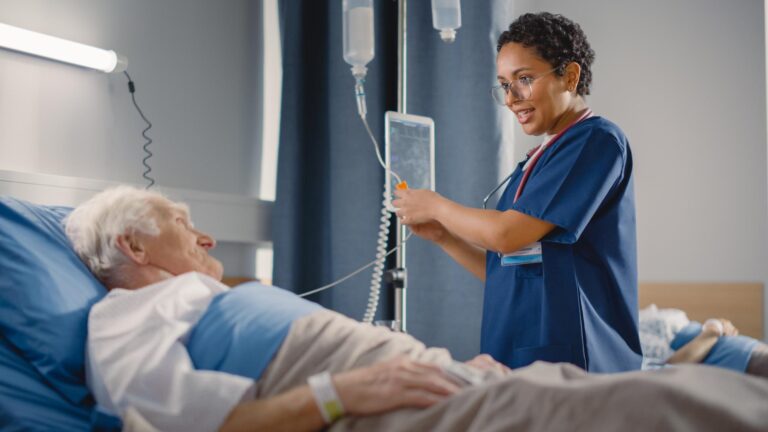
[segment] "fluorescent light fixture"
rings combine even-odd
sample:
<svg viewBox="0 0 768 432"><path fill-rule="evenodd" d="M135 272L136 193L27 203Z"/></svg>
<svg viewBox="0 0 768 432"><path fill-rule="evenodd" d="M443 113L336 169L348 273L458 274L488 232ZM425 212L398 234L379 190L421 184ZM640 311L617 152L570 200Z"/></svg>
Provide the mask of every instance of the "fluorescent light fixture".
<svg viewBox="0 0 768 432"><path fill-rule="evenodd" d="M0 48L16 51L105 72L107 73L124 71L127 66L127 59L111 50L106 50L44 34L23 29L0 23Z"/></svg>

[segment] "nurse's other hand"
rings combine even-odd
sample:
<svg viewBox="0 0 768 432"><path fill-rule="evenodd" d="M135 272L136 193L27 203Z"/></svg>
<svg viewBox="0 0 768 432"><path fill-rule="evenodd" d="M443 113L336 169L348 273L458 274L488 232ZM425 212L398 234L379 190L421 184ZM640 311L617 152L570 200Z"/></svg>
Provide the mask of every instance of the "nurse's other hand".
<svg viewBox="0 0 768 432"><path fill-rule="evenodd" d="M409 227L413 232L415 234L421 238L439 244L447 238L449 234L443 225L438 222L433 220L425 223L420 224L410 225Z"/></svg>
<svg viewBox="0 0 768 432"><path fill-rule="evenodd" d="M379 414L406 407L423 408L430 406L458 392L459 388L447 377L439 366L429 363L418 362L402 355L387 361L337 374L333 378L334 385L347 414L357 416Z"/></svg>
<svg viewBox="0 0 768 432"><path fill-rule="evenodd" d="M444 198L435 192L425 189L407 189L405 190L397 190L393 192L397 198L392 201L393 206L397 208L396 212L402 224L409 225L423 224L434 219L438 207Z"/></svg>

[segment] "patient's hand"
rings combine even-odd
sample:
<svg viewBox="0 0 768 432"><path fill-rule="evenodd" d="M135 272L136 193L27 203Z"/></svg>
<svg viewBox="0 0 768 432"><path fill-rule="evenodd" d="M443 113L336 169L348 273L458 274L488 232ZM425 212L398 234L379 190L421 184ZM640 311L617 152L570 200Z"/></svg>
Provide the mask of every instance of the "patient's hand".
<svg viewBox="0 0 768 432"><path fill-rule="evenodd" d="M466 364L477 368L483 370L489 370L497 372L503 375L507 375L512 370L505 365L498 362L489 355L487 354L481 354L466 362Z"/></svg>
<svg viewBox="0 0 768 432"><path fill-rule="evenodd" d="M430 406L458 392L459 388L444 374L439 366L433 364L414 361L406 356L400 356L393 359L370 366L345 372L335 375L333 379L335 387L347 414L357 416L377 414L394 410L399 408L412 407L422 408Z"/></svg>
<svg viewBox="0 0 768 432"><path fill-rule="evenodd" d="M704 323L703 330L711 330L719 334L719 329L716 323L713 323L713 321L719 321L722 326L722 336L735 336L739 334L738 329L728 320L723 318L714 319L708 320Z"/></svg>

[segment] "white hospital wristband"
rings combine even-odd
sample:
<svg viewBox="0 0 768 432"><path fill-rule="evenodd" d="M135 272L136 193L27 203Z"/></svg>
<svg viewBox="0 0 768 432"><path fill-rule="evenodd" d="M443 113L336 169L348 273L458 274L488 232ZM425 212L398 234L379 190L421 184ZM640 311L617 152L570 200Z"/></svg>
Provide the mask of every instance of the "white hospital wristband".
<svg viewBox="0 0 768 432"><path fill-rule="evenodd" d="M330 424L344 415L344 408L335 390L330 373L326 371L312 376L308 379L308 383L313 393L315 401L326 424Z"/></svg>

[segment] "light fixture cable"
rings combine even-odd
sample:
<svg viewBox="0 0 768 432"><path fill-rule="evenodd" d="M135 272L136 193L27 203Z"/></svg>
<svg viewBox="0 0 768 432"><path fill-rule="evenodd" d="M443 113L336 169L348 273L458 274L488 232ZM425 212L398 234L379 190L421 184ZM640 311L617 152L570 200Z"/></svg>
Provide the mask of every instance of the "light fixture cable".
<svg viewBox="0 0 768 432"><path fill-rule="evenodd" d="M142 131L142 135L146 141L142 148L146 154L142 161L145 170L142 177L149 182L145 189L150 189L155 183L154 177L150 176L152 169L149 164L149 160L153 155L149 148L153 141L146 133L152 128L152 124L144 114L137 103L135 95L136 88L134 83L127 71L123 71L128 80L128 88L131 95L133 104L143 120L147 123L147 127Z"/></svg>

